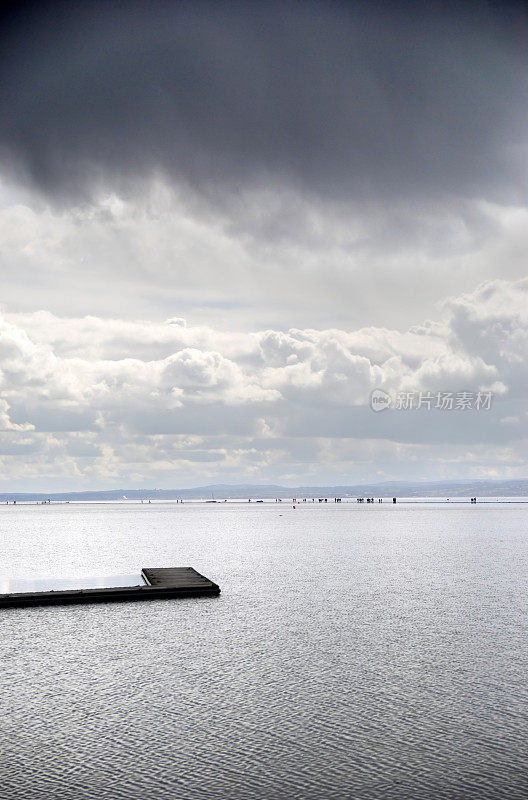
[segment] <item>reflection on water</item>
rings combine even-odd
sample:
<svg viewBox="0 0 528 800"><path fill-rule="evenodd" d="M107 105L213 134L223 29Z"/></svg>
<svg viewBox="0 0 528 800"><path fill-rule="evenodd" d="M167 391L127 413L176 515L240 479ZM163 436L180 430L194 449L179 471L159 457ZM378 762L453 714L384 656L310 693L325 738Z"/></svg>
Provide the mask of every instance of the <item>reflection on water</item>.
<svg viewBox="0 0 528 800"><path fill-rule="evenodd" d="M142 575L136 573L130 574L77 577L44 577L10 578L0 577L0 594L31 592L60 591L75 589L130 587L145 585Z"/></svg>

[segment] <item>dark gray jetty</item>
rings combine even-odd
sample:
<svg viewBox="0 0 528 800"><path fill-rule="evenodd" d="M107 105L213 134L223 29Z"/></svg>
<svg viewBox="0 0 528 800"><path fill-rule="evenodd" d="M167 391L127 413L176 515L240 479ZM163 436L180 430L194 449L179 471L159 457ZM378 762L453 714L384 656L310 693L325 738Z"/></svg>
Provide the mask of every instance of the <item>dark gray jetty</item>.
<svg viewBox="0 0 528 800"><path fill-rule="evenodd" d="M0 594L0 607L11 607L121 601L153 600L161 598L174 598L209 595L219 595L220 587L190 567L179 567L177 568L143 568L141 572L145 585L135 586L98 588Z"/></svg>

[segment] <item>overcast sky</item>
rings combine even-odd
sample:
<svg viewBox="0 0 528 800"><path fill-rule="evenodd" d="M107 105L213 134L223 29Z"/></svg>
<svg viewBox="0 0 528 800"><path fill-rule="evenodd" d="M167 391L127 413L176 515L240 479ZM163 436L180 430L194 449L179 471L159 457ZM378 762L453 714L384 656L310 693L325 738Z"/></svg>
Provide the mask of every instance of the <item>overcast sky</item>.
<svg viewBox="0 0 528 800"><path fill-rule="evenodd" d="M348 483L382 480L528 477L528 268L528 15L522 2L367 2L73 2L9 3L0 17L0 490L49 490L124 487L184 487L211 482ZM391 399L390 408L374 413L369 398L379 388Z"/></svg>

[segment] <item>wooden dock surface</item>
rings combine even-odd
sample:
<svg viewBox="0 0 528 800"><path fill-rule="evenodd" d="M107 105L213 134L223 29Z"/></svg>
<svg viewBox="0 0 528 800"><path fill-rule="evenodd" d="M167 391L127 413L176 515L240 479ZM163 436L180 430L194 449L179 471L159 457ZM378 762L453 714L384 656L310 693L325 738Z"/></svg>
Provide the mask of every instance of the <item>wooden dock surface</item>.
<svg viewBox="0 0 528 800"><path fill-rule="evenodd" d="M211 588L217 585L199 573L191 567L175 567L173 568L142 568L142 574L147 584L151 586L158 586L188 588Z"/></svg>
<svg viewBox="0 0 528 800"><path fill-rule="evenodd" d="M141 572L145 582L144 586L97 588L93 589L73 589L53 591L0 594L0 608L9 607L121 601L130 601L210 595L219 595L220 587L190 567L180 567L178 568L143 568Z"/></svg>

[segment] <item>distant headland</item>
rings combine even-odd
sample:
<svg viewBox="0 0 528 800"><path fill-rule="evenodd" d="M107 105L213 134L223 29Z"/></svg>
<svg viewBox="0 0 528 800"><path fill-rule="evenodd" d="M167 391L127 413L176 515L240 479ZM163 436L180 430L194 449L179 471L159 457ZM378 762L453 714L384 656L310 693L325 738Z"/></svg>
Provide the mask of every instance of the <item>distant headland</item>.
<svg viewBox="0 0 528 800"><path fill-rule="evenodd" d="M271 484L214 484L183 489L121 489L63 492L0 492L0 502L39 502L49 500L55 502L98 502L165 500L196 500L254 498L328 497L347 497L366 496L387 497L391 496L410 497L430 497L449 498L474 496L481 497L528 497L528 479L517 479L501 480L488 479L484 480L468 480L427 482L397 481L343 485L282 486Z"/></svg>

